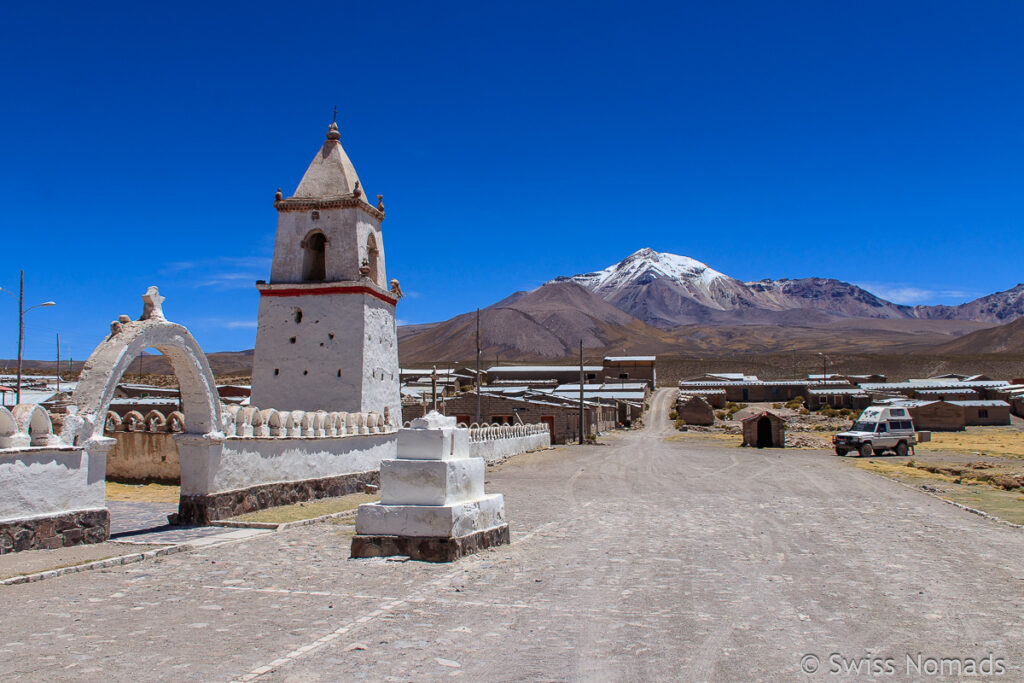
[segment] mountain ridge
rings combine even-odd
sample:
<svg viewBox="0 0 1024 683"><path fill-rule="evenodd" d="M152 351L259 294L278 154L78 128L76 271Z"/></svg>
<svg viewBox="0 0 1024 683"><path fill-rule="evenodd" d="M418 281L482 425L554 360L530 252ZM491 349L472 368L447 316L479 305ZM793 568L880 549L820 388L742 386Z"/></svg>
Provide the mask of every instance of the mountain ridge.
<svg viewBox="0 0 1024 683"><path fill-rule="evenodd" d="M771 324L782 311L805 310L808 322L822 317L814 312L822 312L844 318L864 318L965 320L1001 324L1024 316L1024 284L955 306L911 306L890 302L856 285L832 278L766 279L745 282L722 273L693 258L643 248L617 263L590 273L556 277L548 283L572 281L590 290L613 305L647 323L665 329L691 324ZM799 322L799 316L788 314L789 322Z"/></svg>

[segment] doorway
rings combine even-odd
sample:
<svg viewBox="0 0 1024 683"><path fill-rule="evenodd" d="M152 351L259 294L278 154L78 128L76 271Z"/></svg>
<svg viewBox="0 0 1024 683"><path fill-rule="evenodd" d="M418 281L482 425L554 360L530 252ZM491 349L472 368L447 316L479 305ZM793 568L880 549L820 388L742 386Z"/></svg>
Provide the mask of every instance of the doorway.
<svg viewBox="0 0 1024 683"><path fill-rule="evenodd" d="M757 423L757 448L774 447L772 431L772 421L766 416L762 416Z"/></svg>

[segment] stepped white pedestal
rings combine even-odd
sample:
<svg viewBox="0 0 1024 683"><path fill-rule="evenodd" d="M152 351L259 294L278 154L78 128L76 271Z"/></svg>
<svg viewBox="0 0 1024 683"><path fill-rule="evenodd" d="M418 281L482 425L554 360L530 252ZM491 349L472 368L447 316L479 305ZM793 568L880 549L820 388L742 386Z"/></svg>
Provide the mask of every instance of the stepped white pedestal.
<svg viewBox="0 0 1024 683"><path fill-rule="evenodd" d="M510 542L509 529L504 517L504 503L502 494L484 494L484 459L469 457L469 430L457 428L455 418L433 412L413 421L411 428L398 431L398 459L382 461L380 478L382 495L379 503L360 505L356 518L356 534L352 540L351 557L408 556L413 559L436 562L448 562L481 549Z"/></svg>

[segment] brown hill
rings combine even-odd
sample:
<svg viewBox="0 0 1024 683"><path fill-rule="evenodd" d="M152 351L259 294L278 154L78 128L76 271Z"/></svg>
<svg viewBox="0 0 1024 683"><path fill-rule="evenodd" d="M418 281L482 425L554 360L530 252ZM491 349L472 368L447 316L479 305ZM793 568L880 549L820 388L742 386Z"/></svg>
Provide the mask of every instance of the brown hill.
<svg viewBox="0 0 1024 683"><path fill-rule="evenodd" d="M949 342L934 347L935 353L960 354L1024 353L1024 318L1020 318L1009 323L997 327L993 327L976 331Z"/></svg>
<svg viewBox="0 0 1024 683"><path fill-rule="evenodd" d="M670 348L677 342L675 336L641 322L573 282L554 282L527 293L517 293L481 311L481 347L485 358L530 360L567 358L574 355L582 338L586 350L604 352L626 348L635 353L653 353ZM450 359L463 360L475 357L476 313L467 313L437 324L404 327L399 330L400 357L403 364Z"/></svg>

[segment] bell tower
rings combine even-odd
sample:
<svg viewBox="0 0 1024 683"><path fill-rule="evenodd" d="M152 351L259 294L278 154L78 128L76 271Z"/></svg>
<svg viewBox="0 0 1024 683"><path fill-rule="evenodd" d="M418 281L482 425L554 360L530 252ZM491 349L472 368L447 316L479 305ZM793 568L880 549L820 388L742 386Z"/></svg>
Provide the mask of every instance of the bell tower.
<svg viewBox="0 0 1024 683"><path fill-rule="evenodd" d="M252 404L261 408L387 413L391 424L401 425L398 358L395 309L401 294L396 281L388 289L381 226L385 211L379 194L376 207L368 203L354 168L340 142L339 126L332 122L323 145L313 159L292 196L285 199L279 189L274 204L279 214L270 281L257 283L260 299L252 385Z"/></svg>

